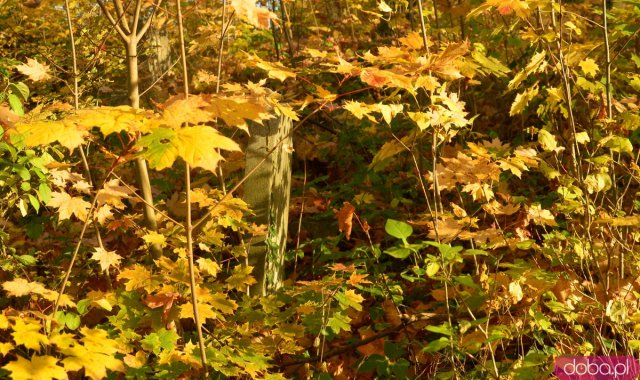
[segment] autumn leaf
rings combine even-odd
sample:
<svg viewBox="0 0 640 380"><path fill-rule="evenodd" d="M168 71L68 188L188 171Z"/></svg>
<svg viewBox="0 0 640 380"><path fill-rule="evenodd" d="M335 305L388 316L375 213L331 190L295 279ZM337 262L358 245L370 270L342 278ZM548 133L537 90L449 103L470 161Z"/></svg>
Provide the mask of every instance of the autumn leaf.
<svg viewBox="0 0 640 380"><path fill-rule="evenodd" d="M586 58L579 63L579 65L585 75L592 77L595 77L597 73L599 70L597 63L591 58Z"/></svg>
<svg viewBox="0 0 640 380"><path fill-rule="evenodd" d="M204 272L212 276L212 277L216 277L217 275L221 270L221 269L217 262L207 258L200 257L196 261L201 272Z"/></svg>
<svg viewBox="0 0 640 380"><path fill-rule="evenodd" d="M344 202L342 207L336 216L338 220L339 227L339 231L345 234L345 236L349 241L352 230L352 221L355 210L355 207L348 202Z"/></svg>
<svg viewBox="0 0 640 380"><path fill-rule="evenodd" d="M511 107L509 114L511 116L517 115L522 113L527 105L531 102L530 101L538 95L538 88L537 84L527 88L524 92L517 94L515 99Z"/></svg>
<svg viewBox="0 0 640 380"><path fill-rule="evenodd" d="M17 278L12 281L7 281L2 284L3 289L6 291L9 296L19 297L34 293L36 294L40 294L45 291L44 285L38 282L30 282L25 279L21 278Z"/></svg>
<svg viewBox="0 0 640 380"><path fill-rule="evenodd" d="M0 106L0 127L1 127L6 131L15 127L15 123L19 122L22 117L16 114L9 108L4 106Z"/></svg>
<svg viewBox="0 0 640 380"><path fill-rule="evenodd" d="M376 108L367 104L356 101L346 101L343 107L346 111L347 110L353 114L357 119L361 120L365 116L371 121L375 122L375 118L369 114L377 109Z"/></svg>
<svg viewBox="0 0 640 380"><path fill-rule="evenodd" d="M199 315L200 321L205 321L208 319L216 319L220 317L220 315L214 311L211 305L205 304L199 302L197 308ZM184 319L194 319L193 309L193 305L191 302L187 302L184 304L180 305L180 311L179 318Z"/></svg>
<svg viewBox="0 0 640 380"><path fill-rule="evenodd" d="M11 343L8 342L4 343L0 343L0 356L5 356L11 352L15 349L14 345Z"/></svg>
<svg viewBox="0 0 640 380"><path fill-rule="evenodd" d="M133 266L121 271L118 276L118 280L125 280L125 289L128 291L144 288L147 292L152 292L158 285L162 283L162 279L157 276L152 274L152 272L143 266L138 264L133 265Z"/></svg>
<svg viewBox="0 0 640 380"><path fill-rule="evenodd" d="M79 219L83 221L86 220L91 204L80 197L71 197L67 192L53 192L51 195L51 199L47 204L47 205L58 209L59 216L59 220L71 219L70 218L73 214Z"/></svg>
<svg viewBox="0 0 640 380"><path fill-rule="evenodd" d="M558 146L557 139L556 141L556 136L546 130L542 129L538 133L538 141L543 149L546 151L554 151L557 153L565 148Z"/></svg>
<svg viewBox="0 0 640 380"><path fill-rule="evenodd" d="M350 307L358 311L362 311L362 306L361 304L364 299L363 297L355 292L356 291L352 289L344 292L339 292L334 296L344 310Z"/></svg>
<svg viewBox="0 0 640 380"><path fill-rule="evenodd" d="M272 117L265 106L260 104L256 101L240 101L240 99L216 96L208 99L209 103L207 110L215 117L221 118L228 126L235 127L248 131L246 121L251 120L260 123L264 120Z"/></svg>
<svg viewBox="0 0 640 380"><path fill-rule="evenodd" d="M31 80L35 82L48 80L52 76L48 73L49 69L49 66L41 63L34 59L28 58L27 63L16 66L16 69L21 73L27 76Z"/></svg>
<svg viewBox="0 0 640 380"><path fill-rule="evenodd" d="M27 348L39 351L41 347L41 344L46 345L49 341L46 335L45 335L40 332L42 328L41 324L37 320L30 318L22 318L20 319L16 319L13 328L12 335L16 345L23 345Z"/></svg>
<svg viewBox="0 0 640 380"><path fill-rule="evenodd" d="M44 285L38 282L30 282L21 278L16 278L15 280L2 283L3 288L10 296L19 297L31 294L36 294L49 301L58 301L58 292L44 288ZM75 306L75 304L68 295L63 294L59 301L60 306Z"/></svg>
<svg viewBox="0 0 640 380"><path fill-rule="evenodd" d="M68 371L78 371L84 368L86 376L93 380L97 380L102 379L107 376L107 369L113 371L124 372L124 364L120 359L116 358L115 354L121 351L118 342L109 338L106 331L101 329L94 329L83 327L80 331L83 336L82 340L82 344L78 344L68 348L60 348L60 352L67 356L62 361L64 368Z"/></svg>
<svg viewBox="0 0 640 380"><path fill-rule="evenodd" d="M141 155L149 161L150 167L159 170L171 167L176 159L180 157L193 167L200 167L214 172L222 157L215 149L239 151L239 145L232 140L222 135L213 128L206 126L196 126L192 127L186 127L176 130L162 127L154 129L151 133L138 140L137 146L146 148Z"/></svg>
<svg viewBox="0 0 640 380"><path fill-rule="evenodd" d="M290 70L280 63L276 62L268 62L263 60L255 55L248 55L248 59L253 62L255 66L265 71L267 71L269 78L277 79L283 82L288 78L296 78L296 74Z"/></svg>
<svg viewBox="0 0 640 380"><path fill-rule="evenodd" d="M164 248L167 244L166 240L166 236L163 235L154 231L151 231L146 234L142 236L142 238L145 242L146 244L151 245L159 245Z"/></svg>
<svg viewBox="0 0 640 380"><path fill-rule="evenodd" d="M528 215L528 219L539 225L558 226L553 215L550 211L546 209L542 209L541 205L536 203L531 205L527 211Z"/></svg>
<svg viewBox="0 0 640 380"><path fill-rule="evenodd" d="M365 278L369 276L369 274L359 274L354 271L351 275L349 279L347 281L348 284L355 287L356 286L362 284L367 284L372 282L370 281Z"/></svg>
<svg viewBox="0 0 640 380"><path fill-rule="evenodd" d="M239 265L234 268L233 273L227 280L227 288L230 289L246 290L246 287L254 284L258 281L251 275L253 268L252 266L241 266Z"/></svg>
<svg viewBox="0 0 640 380"><path fill-rule="evenodd" d="M271 12L266 8L263 8L256 6L256 2L251 0L232 0L230 5L234 8L236 15L237 15L247 20L250 24L259 28L269 28L269 21L273 19L277 19L276 15Z"/></svg>
<svg viewBox="0 0 640 380"><path fill-rule="evenodd" d="M107 272L111 266L119 266L122 257L114 251L107 251L103 248L99 247L94 248L95 252L92 253L92 259L98 261L103 272Z"/></svg>
<svg viewBox="0 0 640 380"><path fill-rule="evenodd" d="M174 129L176 129L187 123L192 125L201 124L214 119L215 117L209 112L205 110L209 105L202 96L191 96L186 99L177 97L173 97L164 103L165 108L163 112L161 122L165 125Z"/></svg>
<svg viewBox="0 0 640 380"><path fill-rule="evenodd" d="M110 205L118 209L123 209L127 206L121 201L124 199L129 199L133 193L128 187L119 185L120 181L117 179L112 179L104 184L103 188L99 190L96 196L97 200L96 201L98 205Z"/></svg>
<svg viewBox="0 0 640 380"><path fill-rule="evenodd" d="M67 379L67 375L63 367L57 365L58 360L54 357L46 355L44 356L33 355L30 361L19 356L17 356L17 360L9 363L2 367L11 373L11 378L14 380L30 380L35 379L42 380L63 379Z"/></svg>
<svg viewBox="0 0 640 380"><path fill-rule="evenodd" d="M144 302L149 308L154 309L162 307L163 309L163 321L166 325L169 319L169 314L173 305L174 301L180 298L180 293L170 292L168 293L162 293L155 295L148 295L145 297Z"/></svg>
<svg viewBox="0 0 640 380"><path fill-rule="evenodd" d="M388 79L384 76L375 74L377 70L371 69L366 69L361 71L360 77L363 82L373 87L379 88L383 86L388 83Z"/></svg>
<svg viewBox="0 0 640 380"><path fill-rule="evenodd" d="M35 121L28 123L18 123L16 127L17 133L24 135L24 143L28 146L47 146L57 141L63 146L72 151L76 148L84 143L88 134L86 130L79 128L74 124L68 121L63 120L59 121Z"/></svg>
<svg viewBox="0 0 640 380"><path fill-rule="evenodd" d="M94 127L98 127L104 136L125 131L131 134L134 134L139 132L146 133L153 129L158 127L160 122L154 113L148 110L139 109L135 109L129 106L118 106L116 107L100 107L89 109L78 110L72 115L64 119L66 123L75 125L79 127L83 130L89 130Z"/></svg>
<svg viewBox="0 0 640 380"><path fill-rule="evenodd" d="M392 8L383 0L381 0L378 4L378 9L383 12L387 13L392 12Z"/></svg>
<svg viewBox="0 0 640 380"><path fill-rule="evenodd" d="M510 283L508 287L508 291L511 297L512 302L515 304L519 302L523 299L523 291L521 286L519 282L515 281Z"/></svg>
<svg viewBox="0 0 640 380"><path fill-rule="evenodd" d="M418 32L412 32L407 35L398 39L401 44L409 49L418 50L422 49L424 47L424 43L422 37ZM427 42L428 47L433 46L433 43L428 37Z"/></svg>
<svg viewBox="0 0 640 380"><path fill-rule="evenodd" d="M193 167L200 167L215 173L218 163L223 158L217 153L216 149L232 151L240 151L240 148L236 142L222 135L212 128L205 126L195 126L181 129L177 134L175 141L178 155Z"/></svg>

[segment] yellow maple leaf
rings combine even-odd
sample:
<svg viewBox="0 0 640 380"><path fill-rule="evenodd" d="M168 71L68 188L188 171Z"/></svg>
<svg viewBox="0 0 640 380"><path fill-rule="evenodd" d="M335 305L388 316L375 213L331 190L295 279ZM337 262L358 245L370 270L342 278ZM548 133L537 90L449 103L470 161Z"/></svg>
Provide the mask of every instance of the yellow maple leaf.
<svg viewBox="0 0 640 380"><path fill-rule="evenodd" d="M41 296L45 299L51 301L56 301L58 298L58 292L47 289L41 283L35 282L30 282L21 278L17 278L17 279L3 283L3 289L11 296L19 297L31 294L36 294ZM60 299L60 306L75 306L75 304L68 295L63 295ZM0 316L0 330L3 324Z"/></svg>
<svg viewBox="0 0 640 380"><path fill-rule="evenodd" d="M14 350L14 347L12 343L7 342L5 343L0 343L0 355L4 356Z"/></svg>
<svg viewBox="0 0 640 380"><path fill-rule="evenodd" d="M36 282L29 282L28 280L21 278L17 278L13 280L5 282L2 285L3 289L7 292L9 296L19 297L34 293L39 294L46 290L43 284Z"/></svg>
<svg viewBox="0 0 640 380"><path fill-rule="evenodd" d="M108 251L100 247L96 247L92 255L92 259L98 261L100 264L102 271L108 271L111 266L115 266L117 267L120 263L122 257L114 251Z"/></svg>
<svg viewBox="0 0 640 380"><path fill-rule="evenodd" d="M267 71L269 78L277 79L283 82L288 78L296 78L296 74L280 63L276 62L268 62L263 60L255 55L248 55L248 59L253 62L255 66L265 71Z"/></svg>
<svg viewBox="0 0 640 380"><path fill-rule="evenodd" d="M6 329L10 327L9 319L3 314L0 314L0 330L2 330Z"/></svg>
<svg viewBox="0 0 640 380"><path fill-rule="evenodd" d="M139 369L143 367L147 362L147 354L142 350L138 350L135 355L128 354L126 355L125 356L123 360L126 365L131 368Z"/></svg>
<svg viewBox="0 0 640 380"><path fill-rule="evenodd" d="M207 304L211 306L215 309L225 314L232 314L236 310L238 306L236 302L228 298L226 294L220 292L218 293L210 294L206 299ZM205 301L204 296L202 301Z"/></svg>
<svg viewBox="0 0 640 380"><path fill-rule="evenodd" d="M407 113L409 117L409 118L415 122L421 131L423 131L431 126L433 122L432 118L430 114L431 113L417 112L409 112Z"/></svg>
<svg viewBox="0 0 640 380"><path fill-rule="evenodd" d="M67 379L67 375L63 367L57 365L58 359L49 355L43 356L33 355L30 361L19 356L17 356L17 360L8 363L3 368L10 372L12 380L31 380L36 379L40 380L63 379Z"/></svg>
<svg viewBox="0 0 640 380"><path fill-rule="evenodd" d="M258 281L251 275L253 268L252 266L239 266L241 265L235 267L231 276L227 280L227 288L230 289L246 290L246 287L254 284Z"/></svg>
<svg viewBox="0 0 640 380"><path fill-rule="evenodd" d="M127 280L125 286L125 290L129 291L144 288L146 291L151 292L157 288L162 283L161 279L143 266L138 264L133 265L133 266L121 271L117 278L120 280Z"/></svg>
<svg viewBox="0 0 640 380"><path fill-rule="evenodd" d="M187 123L192 125L195 124L202 124L215 118L212 113L205 110L209 105L202 96L191 96L187 99L174 97L170 99L165 103L166 107L163 112L162 119L162 123L172 128L176 129Z"/></svg>
<svg viewBox="0 0 640 380"><path fill-rule="evenodd" d="M120 344L115 340L108 337L108 332L98 328L81 327L80 332L83 336L82 341L85 347L90 351L96 353L100 353L108 355L112 355L120 351Z"/></svg>
<svg viewBox="0 0 640 380"><path fill-rule="evenodd" d="M32 318L23 318L21 319L16 319L13 328L12 335L16 345L23 345L28 348L38 351L40 350L40 344L47 344L49 341L46 335L42 334L40 331L42 326L40 325L39 321Z"/></svg>
<svg viewBox="0 0 640 380"><path fill-rule="evenodd" d="M142 238L145 242L146 244L151 245L159 245L163 248L167 246L166 238L165 236L161 234L154 231L149 231L148 233L142 236Z"/></svg>
<svg viewBox="0 0 640 380"><path fill-rule="evenodd" d="M23 123L17 124L16 131L24 136L24 143L28 146L47 146L57 141L63 146L72 151L77 147L83 144L88 134L86 130L77 127L73 124L64 120L59 121L35 121L28 123Z"/></svg>
<svg viewBox="0 0 640 380"><path fill-rule="evenodd" d="M539 225L557 226L557 222L556 222L554 217L550 210L542 209L541 205L537 203L530 205L528 212L528 219Z"/></svg>
<svg viewBox="0 0 640 380"><path fill-rule="evenodd" d="M103 205L107 204L119 209L123 209L127 206L122 202L122 199L129 199L133 192L124 186L120 186L119 183L120 183L118 179L114 179L105 183L103 189L100 189L97 194L97 205Z"/></svg>
<svg viewBox="0 0 640 380"><path fill-rule="evenodd" d="M94 214L95 218L98 222L101 225L105 225L106 222L115 218L114 213L113 215L111 206L107 205L102 205L104 206L100 206Z"/></svg>
<svg viewBox="0 0 640 380"><path fill-rule="evenodd" d="M28 58L27 63L16 66L16 69L21 73L27 76L31 80L35 82L42 81L49 79L52 76L48 73L49 69L49 66L45 64L41 63L34 59Z"/></svg>
<svg viewBox="0 0 640 380"><path fill-rule="evenodd" d="M241 128L247 132L246 120L250 120L260 122L271 117L266 108L255 99L248 101L239 98L231 97L213 96L209 98L209 105L207 109L214 117L222 119L228 126Z"/></svg>
<svg viewBox="0 0 640 380"><path fill-rule="evenodd" d="M177 149L177 154L193 167L199 167L214 172L218 163L222 158L215 150L220 149L232 151L240 151L239 145L232 140L222 135L212 128L207 126L195 126L180 129L177 133L175 140L175 145Z"/></svg>
<svg viewBox="0 0 640 380"><path fill-rule="evenodd" d="M150 167L161 170L172 166L178 156L182 158L192 166L214 171L222 157L217 151L217 149L240 151L238 144L221 134L211 127L201 125L192 127L186 127L176 130L168 128L157 128L150 134L140 139L137 145L146 148L142 154L149 162Z"/></svg>
<svg viewBox="0 0 640 380"><path fill-rule="evenodd" d="M49 339L49 343L55 345L59 348L67 348L71 347L77 343L75 335L70 333L62 333L53 331Z"/></svg>
<svg viewBox="0 0 640 380"><path fill-rule="evenodd" d="M216 277L218 272L220 272L221 269L217 262L214 261L210 259L201 257L197 259L197 263L199 268L201 272L204 272L212 276L212 277Z"/></svg>
<svg viewBox="0 0 640 380"><path fill-rule="evenodd" d="M82 345L76 345L72 347L59 349L66 357L62 361L64 368L68 371L77 371L84 368L86 376L95 380L102 379L107 376L107 369L114 371L124 372L124 366L123 362L115 357L116 352L121 351L118 344L115 340L109 338L106 331L99 329L92 329L84 327L80 330L83 336L82 341Z"/></svg>
<svg viewBox="0 0 640 380"><path fill-rule="evenodd" d="M204 304L202 303L198 303L198 309L199 317L201 321L205 321L207 319L214 319L221 318L223 317L214 311L211 305ZM189 318L194 319L193 312L193 305L190 301L180 306L180 319L187 319Z"/></svg>
<svg viewBox="0 0 640 380"><path fill-rule="evenodd" d="M377 109L370 105L356 101L347 101L343 106L343 108L353 114L357 119L361 120L365 116L371 121L375 122L375 118L369 114Z"/></svg>
<svg viewBox="0 0 640 380"><path fill-rule="evenodd" d="M579 63L579 64L584 74L588 76L595 77L597 73L599 70L599 68L596 62L591 58L587 58L583 60Z"/></svg>
<svg viewBox="0 0 640 380"><path fill-rule="evenodd" d="M52 192L50 200L47 205L51 207L58 208L59 220L69 219L73 214L82 221L86 220L91 204L80 197L71 197L68 193L62 192Z"/></svg>
<svg viewBox="0 0 640 380"><path fill-rule="evenodd" d="M132 134L138 132L148 132L153 128L159 126L159 122L152 111L140 109L135 109L129 106L118 106L116 107L101 107L90 109L79 110L73 115L65 119L68 123L72 123L79 126L84 130L88 130L94 127L98 127L104 136L125 131Z"/></svg>

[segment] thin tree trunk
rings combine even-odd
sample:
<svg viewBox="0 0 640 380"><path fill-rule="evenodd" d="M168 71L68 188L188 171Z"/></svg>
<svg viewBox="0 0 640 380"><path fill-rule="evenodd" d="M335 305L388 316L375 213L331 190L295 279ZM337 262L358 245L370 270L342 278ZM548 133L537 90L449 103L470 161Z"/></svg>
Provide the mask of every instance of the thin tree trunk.
<svg viewBox="0 0 640 380"><path fill-rule="evenodd" d="M138 180L143 199L145 200L144 209L144 217L147 228L153 231L157 231L157 223L155 211L151 205L153 205L153 199L148 169L146 162L142 157L136 158L136 164ZM139 88L139 76L137 40L133 37L126 45L128 72L128 95L130 107L139 108L140 103ZM159 245L155 244L151 246L151 254L154 259L160 258L162 254L162 250Z"/></svg>

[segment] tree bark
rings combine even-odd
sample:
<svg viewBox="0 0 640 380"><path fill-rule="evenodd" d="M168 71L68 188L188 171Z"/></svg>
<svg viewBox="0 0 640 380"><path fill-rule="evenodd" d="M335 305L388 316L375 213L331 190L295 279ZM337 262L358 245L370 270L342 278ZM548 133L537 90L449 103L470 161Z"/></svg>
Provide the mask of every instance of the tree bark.
<svg viewBox="0 0 640 380"><path fill-rule="evenodd" d="M153 208L153 199L148 169L146 162L143 158L139 157L136 162L138 181L143 198L145 202L143 206L145 223L147 228L153 231L157 231L157 222L155 212ZM128 72L128 95L130 107L139 108L140 101L139 90L139 78L137 42L135 38L131 38L126 45ZM150 247L152 257L156 259L162 256L162 250L160 246L156 244Z"/></svg>
<svg viewBox="0 0 640 380"><path fill-rule="evenodd" d="M284 264L288 226L288 218L291 182L291 140L289 136L279 146L244 184L244 199L256 215L250 220L258 224L263 224L267 226L268 235L255 238L249 242L248 252L250 265L254 267L254 276L258 282L249 289L252 295L265 295L274 291L282 286L284 278ZM292 126L291 119L281 116L267 121L262 125L250 123L249 129L251 136L245 152L246 156L246 174L254 169L258 163L264 159L267 152L290 133Z"/></svg>

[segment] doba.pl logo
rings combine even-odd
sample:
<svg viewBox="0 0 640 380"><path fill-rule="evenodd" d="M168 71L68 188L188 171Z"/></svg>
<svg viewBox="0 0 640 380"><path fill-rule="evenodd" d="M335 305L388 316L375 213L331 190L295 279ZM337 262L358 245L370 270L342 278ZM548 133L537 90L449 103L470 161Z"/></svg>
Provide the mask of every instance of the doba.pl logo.
<svg viewBox="0 0 640 380"><path fill-rule="evenodd" d="M640 362L633 357L629 356L575 356L570 357L560 357L555 360L554 373L560 380L636 380L640 372Z"/></svg>

